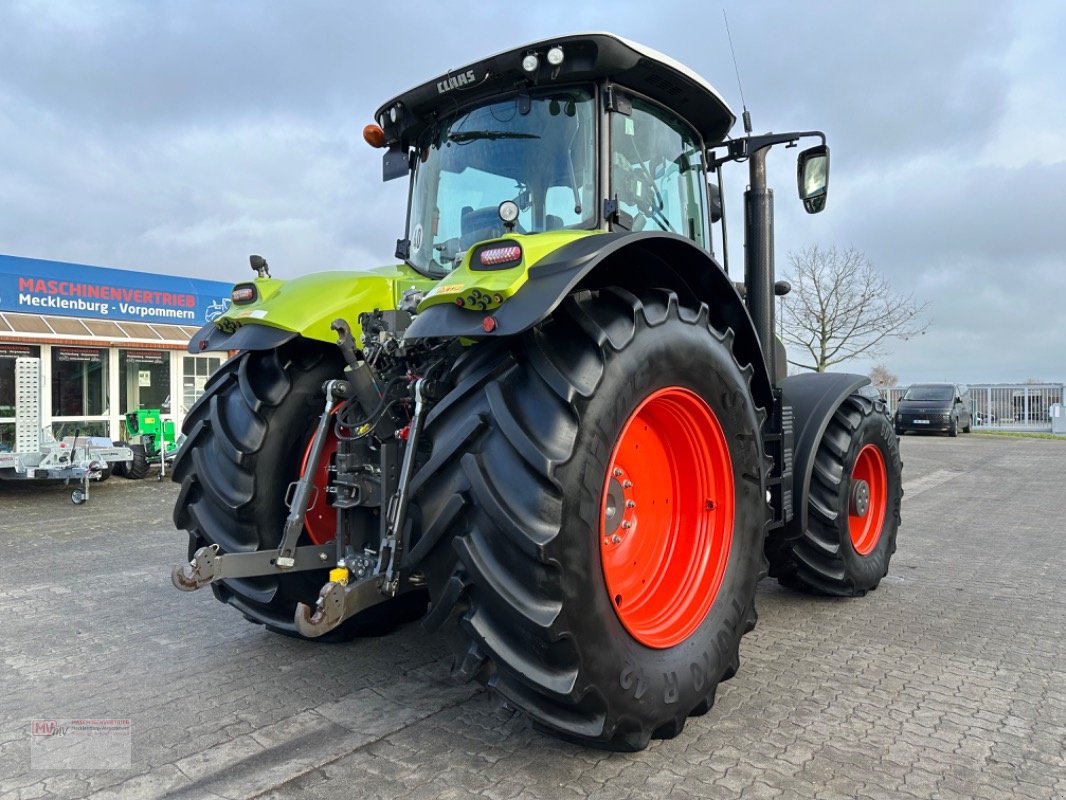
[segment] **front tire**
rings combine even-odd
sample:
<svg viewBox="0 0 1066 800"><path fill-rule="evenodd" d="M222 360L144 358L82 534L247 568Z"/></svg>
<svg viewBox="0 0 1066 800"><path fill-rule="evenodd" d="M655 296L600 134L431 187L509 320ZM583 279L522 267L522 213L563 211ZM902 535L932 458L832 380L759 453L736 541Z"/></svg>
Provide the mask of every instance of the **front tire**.
<svg viewBox="0 0 1066 800"><path fill-rule="evenodd" d="M891 555L895 552L902 493L902 466L899 444L886 414L883 401L858 392L845 399L830 421L816 452L807 502L807 524L799 538L771 552L771 573L784 585L821 594L839 596L861 596L877 586L888 570Z"/></svg>
<svg viewBox="0 0 1066 800"><path fill-rule="evenodd" d="M620 288L568 297L553 318L513 340L475 345L459 360L452 375L456 388L431 412L426 429L434 450L414 482L426 556L422 563L434 603L426 622L445 625L456 653L456 674L486 683L541 728L562 738L607 749L640 750L654 737L669 738L681 731L687 717L709 710L718 684L737 672L740 637L755 626L754 588L766 565L761 551L767 515L759 431L761 422L749 390L750 369L741 369L730 348L731 337L709 326L706 307L681 307L672 292L650 292L639 298ZM700 441L695 422L718 427ZM626 545L650 541L644 552Z"/></svg>

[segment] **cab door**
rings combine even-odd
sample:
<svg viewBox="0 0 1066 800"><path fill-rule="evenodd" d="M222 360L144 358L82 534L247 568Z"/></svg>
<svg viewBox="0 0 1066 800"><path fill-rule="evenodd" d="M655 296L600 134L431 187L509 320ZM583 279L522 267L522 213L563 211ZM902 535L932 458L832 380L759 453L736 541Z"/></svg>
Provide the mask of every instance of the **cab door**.
<svg viewBox="0 0 1066 800"><path fill-rule="evenodd" d="M617 203L616 227L628 230L669 231L685 236L703 249L708 250L707 196L702 143L697 135L682 119L653 103L638 96L617 93L613 96L621 98L610 113L610 198Z"/></svg>

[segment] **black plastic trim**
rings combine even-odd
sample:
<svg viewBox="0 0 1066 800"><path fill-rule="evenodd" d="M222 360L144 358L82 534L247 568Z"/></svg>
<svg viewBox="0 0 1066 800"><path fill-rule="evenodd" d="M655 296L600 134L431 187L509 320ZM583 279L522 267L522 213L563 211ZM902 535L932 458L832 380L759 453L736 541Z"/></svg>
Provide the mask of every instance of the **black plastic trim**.
<svg viewBox="0 0 1066 800"><path fill-rule="evenodd" d="M229 334L216 327L216 322L205 324L191 339L187 347L188 352L195 354L216 351L245 350L265 350L277 348L298 336L296 332L257 323L245 323Z"/></svg>

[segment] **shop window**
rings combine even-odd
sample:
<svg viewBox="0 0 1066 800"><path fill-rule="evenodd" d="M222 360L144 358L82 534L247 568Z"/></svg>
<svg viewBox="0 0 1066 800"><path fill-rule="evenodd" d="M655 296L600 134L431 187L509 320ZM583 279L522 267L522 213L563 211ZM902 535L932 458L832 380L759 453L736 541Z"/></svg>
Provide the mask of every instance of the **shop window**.
<svg viewBox="0 0 1066 800"><path fill-rule="evenodd" d="M15 403L15 375L17 358L30 357L35 358L39 357L39 348L35 346L15 344L8 344L0 343L0 418L14 418L16 414ZM4 449L0 444L0 450Z"/></svg>
<svg viewBox="0 0 1066 800"><path fill-rule="evenodd" d="M103 348L79 348L54 346L52 350L52 415L58 417L101 416L109 412L108 385L108 350Z"/></svg>
<svg viewBox="0 0 1066 800"><path fill-rule="evenodd" d="M180 412L183 416L203 393L205 385L208 379L221 365L222 359L218 357L195 357L185 356L183 360L183 390L182 397L183 407Z"/></svg>
<svg viewBox="0 0 1066 800"><path fill-rule="evenodd" d="M120 414L141 409L159 409L166 413L170 411L171 386L170 381L170 355L168 351L158 350L119 350Z"/></svg>

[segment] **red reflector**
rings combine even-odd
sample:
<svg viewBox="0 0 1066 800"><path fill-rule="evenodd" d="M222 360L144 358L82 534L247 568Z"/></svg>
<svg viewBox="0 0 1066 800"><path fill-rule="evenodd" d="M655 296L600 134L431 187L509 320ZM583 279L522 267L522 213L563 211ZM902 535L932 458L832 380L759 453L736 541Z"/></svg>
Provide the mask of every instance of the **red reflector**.
<svg viewBox="0 0 1066 800"><path fill-rule="evenodd" d="M493 266L514 261L519 261L522 256L522 251L520 245L509 245L482 250L480 253L480 261L483 266Z"/></svg>
<svg viewBox="0 0 1066 800"><path fill-rule="evenodd" d="M490 333L496 329L497 325L497 320L493 316L488 316L482 319L482 328L486 333Z"/></svg>
<svg viewBox="0 0 1066 800"><path fill-rule="evenodd" d="M234 303L247 303L256 300L256 290L254 286L242 286L234 289L231 294L231 298Z"/></svg>

